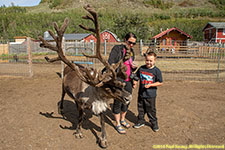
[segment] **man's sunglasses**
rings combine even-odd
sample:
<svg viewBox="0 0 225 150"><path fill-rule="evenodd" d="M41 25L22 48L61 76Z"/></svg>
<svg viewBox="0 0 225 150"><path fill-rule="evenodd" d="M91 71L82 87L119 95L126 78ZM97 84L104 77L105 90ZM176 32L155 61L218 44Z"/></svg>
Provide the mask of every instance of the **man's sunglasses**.
<svg viewBox="0 0 225 150"><path fill-rule="evenodd" d="M131 45L131 44L136 45L136 42L134 42L128 41L128 44Z"/></svg>

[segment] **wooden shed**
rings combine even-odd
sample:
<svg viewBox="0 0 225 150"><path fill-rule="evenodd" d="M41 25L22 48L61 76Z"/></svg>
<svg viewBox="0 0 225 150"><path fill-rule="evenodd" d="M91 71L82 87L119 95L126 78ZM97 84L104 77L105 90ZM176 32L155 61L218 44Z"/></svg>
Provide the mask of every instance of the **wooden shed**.
<svg viewBox="0 0 225 150"><path fill-rule="evenodd" d="M153 42L157 45L159 50L172 50L176 51L184 49L187 45L187 40L192 38L193 37L183 31L175 27L168 29L158 34L153 37L152 38Z"/></svg>
<svg viewBox="0 0 225 150"><path fill-rule="evenodd" d="M221 43L225 43L225 22L208 22L204 28L203 27L204 38L204 42L206 42L219 43L221 39Z"/></svg>

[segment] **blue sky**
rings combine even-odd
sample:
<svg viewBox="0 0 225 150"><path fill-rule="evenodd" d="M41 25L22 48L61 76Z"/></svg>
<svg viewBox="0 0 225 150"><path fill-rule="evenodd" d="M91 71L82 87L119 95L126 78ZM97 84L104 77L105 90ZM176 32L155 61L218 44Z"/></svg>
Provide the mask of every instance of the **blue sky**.
<svg viewBox="0 0 225 150"><path fill-rule="evenodd" d="M7 6L11 6L11 3L14 3L15 6L35 6L39 4L41 0L0 0L0 6L4 5Z"/></svg>

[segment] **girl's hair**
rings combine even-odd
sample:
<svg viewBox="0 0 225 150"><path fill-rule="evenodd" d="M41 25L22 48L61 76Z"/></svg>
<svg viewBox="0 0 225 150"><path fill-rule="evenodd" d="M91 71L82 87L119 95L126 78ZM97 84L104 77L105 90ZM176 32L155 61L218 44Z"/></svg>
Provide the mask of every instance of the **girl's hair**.
<svg viewBox="0 0 225 150"><path fill-rule="evenodd" d="M125 38L125 40L126 42L129 38L134 37L136 39L137 38L135 34L131 32L130 32L126 34L124 38Z"/></svg>
<svg viewBox="0 0 225 150"><path fill-rule="evenodd" d="M144 54L145 58L148 56L154 56L156 59L157 55L154 51L150 51Z"/></svg>

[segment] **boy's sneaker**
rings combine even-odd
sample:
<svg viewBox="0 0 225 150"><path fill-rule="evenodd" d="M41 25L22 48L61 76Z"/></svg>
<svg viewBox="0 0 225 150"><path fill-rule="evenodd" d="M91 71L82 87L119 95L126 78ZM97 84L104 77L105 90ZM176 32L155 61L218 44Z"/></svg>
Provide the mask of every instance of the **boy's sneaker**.
<svg viewBox="0 0 225 150"><path fill-rule="evenodd" d="M159 131L159 128L157 122L156 124L152 124L152 130L155 132Z"/></svg>
<svg viewBox="0 0 225 150"><path fill-rule="evenodd" d="M134 125L133 128L137 128L136 129L144 126L146 124L142 123L138 123Z"/></svg>

